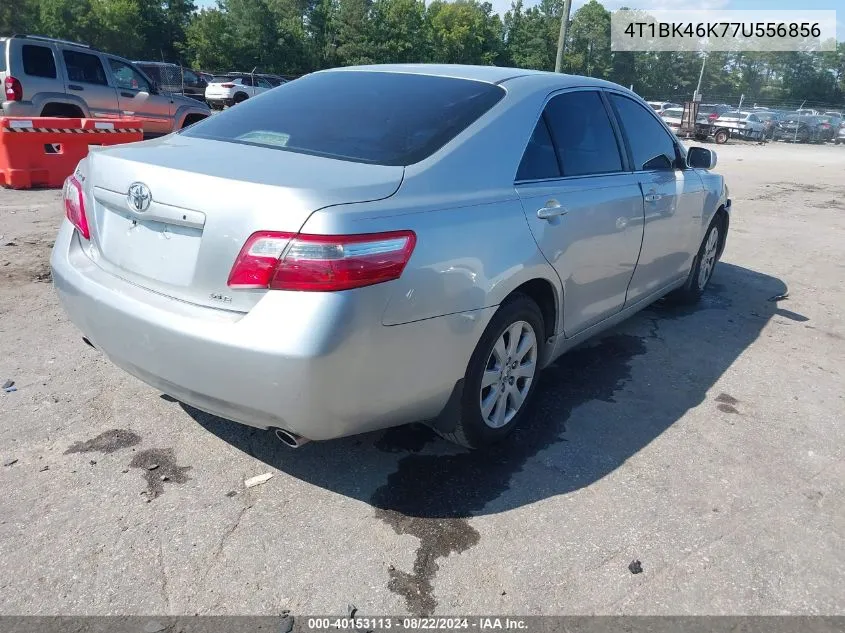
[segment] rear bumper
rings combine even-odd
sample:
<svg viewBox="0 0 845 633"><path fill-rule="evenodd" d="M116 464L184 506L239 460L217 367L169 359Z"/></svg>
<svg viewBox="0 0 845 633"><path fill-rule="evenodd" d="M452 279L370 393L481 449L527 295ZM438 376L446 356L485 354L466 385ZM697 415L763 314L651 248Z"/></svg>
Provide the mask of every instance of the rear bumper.
<svg viewBox="0 0 845 633"><path fill-rule="evenodd" d="M40 113L35 113L35 106L29 101L4 101L0 103L0 116L18 117L16 116L33 117Z"/></svg>
<svg viewBox="0 0 845 633"><path fill-rule="evenodd" d="M232 97L206 97L205 100L208 105L213 108L222 108L225 106L227 107L233 105L234 101Z"/></svg>
<svg viewBox="0 0 845 633"><path fill-rule="evenodd" d="M53 280L66 313L83 334L115 364L150 385L198 409L258 428L282 428L312 440L324 440L436 417L445 406L457 381L463 377L469 358L495 307L395 326L381 326L386 285L339 293L268 292L247 315L191 305L143 289L103 271L84 251L73 228L64 221L51 256Z"/></svg>

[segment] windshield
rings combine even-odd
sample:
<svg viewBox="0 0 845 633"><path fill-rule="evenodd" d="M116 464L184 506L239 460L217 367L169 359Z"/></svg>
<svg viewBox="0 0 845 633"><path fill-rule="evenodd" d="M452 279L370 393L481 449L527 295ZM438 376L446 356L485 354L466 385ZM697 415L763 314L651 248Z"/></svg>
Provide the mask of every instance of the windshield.
<svg viewBox="0 0 845 633"><path fill-rule="evenodd" d="M483 82L418 74L358 71L333 71L313 74L282 85L221 114L193 125L183 133L187 136L249 144L346 160L385 165L404 166L425 159L451 140L499 101L506 93L501 87Z"/></svg>

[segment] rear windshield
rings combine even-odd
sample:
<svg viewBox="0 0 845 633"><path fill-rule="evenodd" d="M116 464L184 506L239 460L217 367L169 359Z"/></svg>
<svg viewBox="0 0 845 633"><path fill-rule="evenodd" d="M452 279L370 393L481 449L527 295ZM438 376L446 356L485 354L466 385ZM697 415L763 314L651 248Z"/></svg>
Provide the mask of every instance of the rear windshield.
<svg viewBox="0 0 845 633"><path fill-rule="evenodd" d="M232 82L238 78L236 77L216 76L211 79L210 83L227 83Z"/></svg>
<svg viewBox="0 0 845 633"><path fill-rule="evenodd" d="M232 109L187 128L184 134L188 136L250 144L358 162L395 166L412 164L425 159L451 140L499 101L506 93L500 86L469 80L413 74L359 71L336 71L314 74L289 82L257 98L249 100Z"/></svg>

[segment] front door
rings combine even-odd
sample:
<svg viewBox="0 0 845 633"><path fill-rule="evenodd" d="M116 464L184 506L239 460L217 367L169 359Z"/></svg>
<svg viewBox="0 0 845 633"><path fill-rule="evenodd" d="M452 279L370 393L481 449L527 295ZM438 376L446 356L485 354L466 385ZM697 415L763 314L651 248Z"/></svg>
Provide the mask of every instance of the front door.
<svg viewBox="0 0 845 633"><path fill-rule="evenodd" d="M621 130L630 151L629 158L644 197L645 219L642 247L638 263L627 293L627 306L686 276L698 247L694 240L701 231L703 205L706 193L701 178L694 170L688 169L675 137L665 128L651 111L629 97L611 92L608 98L617 115Z"/></svg>
<svg viewBox="0 0 845 633"><path fill-rule="evenodd" d="M116 91L108 80L108 76L99 56L70 49L62 49L62 56L65 68L66 83L65 87L68 94L76 95L85 101L91 117L115 118L119 116L119 106Z"/></svg>
<svg viewBox="0 0 845 633"><path fill-rule="evenodd" d="M642 239L643 223L643 198L636 176L625 170L620 139L612 124L605 102L597 90L576 90L555 95L548 102L525 152L517 177L516 187L532 232L542 252L558 273L563 289L564 334L567 338L620 311L624 304L627 289L635 269Z"/></svg>
<svg viewBox="0 0 845 633"><path fill-rule="evenodd" d="M124 116L130 116L141 120L145 135L158 135L171 133L173 124L173 102L170 96L166 94L157 94L146 78L127 62L116 58L109 58L109 64L111 72L118 94L120 109Z"/></svg>

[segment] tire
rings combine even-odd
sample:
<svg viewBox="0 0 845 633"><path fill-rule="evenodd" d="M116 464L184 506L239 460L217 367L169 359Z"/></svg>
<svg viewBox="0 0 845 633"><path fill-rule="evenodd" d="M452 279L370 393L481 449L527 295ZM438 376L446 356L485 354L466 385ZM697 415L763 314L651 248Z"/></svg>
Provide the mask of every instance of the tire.
<svg viewBox="0 0 845 633"><path fill-rule="evenodd" d="M518 426L530 408L536 389L545 343L543 314L535 301L522 294L516 294L500 306L482 335L471 357L465 374L460 406L454 428L451 432L436 431L444 438L467 448L477 448L502 441ZM513 352L521 344L524 349L521 365ZM514 399L522 396L522 403L514 408ZM495 380L490 384L482 388L482 380ZM528 366L533 362L533 372L528 376ZM514 338L514 332L519 332L520 339ZM530 340L533 335L533 348Z"/></svg>
<svg viewBox="0 0 845 633"><path fill-rule="evenodd" d="M241 103L249 98L247 95L243 93L238 93L234 96L233 100L233 104L237 104Z"/></svg>
<svg viewBox="0 0 845 633"><path fill-rule="evenodd" d="M719 248L725 237L722 233L725 229L721 217L717 214L711 222L706 232L694 261L687 279L684 285L667 296L672 301L683 304L689 304L696 303L701 297L713 274L719 255Z"/></svg>
<svg viewBox="0 0 845 633"><path fill-rule="evenodd" d="M724 129L721 129L716 131L714 135L714 139L715 143L720 144L725 144L729 137L728 131Z"/></svg>
<svg viewBox="0 0 845 633"><path fill-rule="evenodd" d="M838 138L834 140L834 144L837 145L839 145L841 141Z"/></svg>

